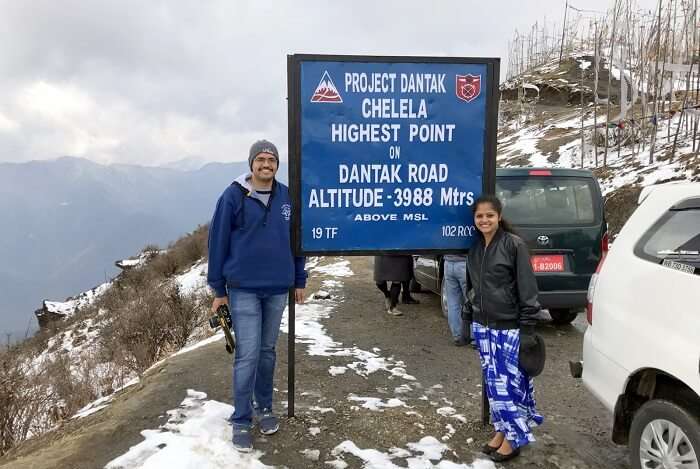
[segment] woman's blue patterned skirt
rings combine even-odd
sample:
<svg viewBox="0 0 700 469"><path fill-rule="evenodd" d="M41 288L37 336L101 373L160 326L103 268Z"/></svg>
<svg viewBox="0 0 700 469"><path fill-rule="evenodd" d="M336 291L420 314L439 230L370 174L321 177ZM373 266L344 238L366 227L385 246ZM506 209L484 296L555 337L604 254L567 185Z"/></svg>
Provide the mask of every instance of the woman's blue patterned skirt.
<svg viewBox="0 0 700 469"><path fill-rule="evenodd" d="M488 328L474 321L473 326L474 338L479 348L481 363L491 414L491 419L496 431L503 433L514 449L535 441L530 428L542 424L543 418L536 410L535 405L533 380L519 367L518 355L520 342L519 329L497 330Z"/></svg>

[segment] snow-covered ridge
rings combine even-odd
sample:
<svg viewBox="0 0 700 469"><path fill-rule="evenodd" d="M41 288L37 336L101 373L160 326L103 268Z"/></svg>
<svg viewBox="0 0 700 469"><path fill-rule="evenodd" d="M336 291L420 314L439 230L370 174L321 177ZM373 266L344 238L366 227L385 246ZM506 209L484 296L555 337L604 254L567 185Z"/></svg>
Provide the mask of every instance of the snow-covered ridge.
<svg viewBox="0 0 700 469"><path fill-rule="evenodd" d="M101 295L110 288L112 282L106 282L92 289L70 298L63 302L44 300L41 308L36 311L35 314L39 323L40 327L45 327L49 322L69 317L75 314L80 308L84 308L92 304Z"/></svg>
<svg viewBox="0 0 700 469"><path fill-rule="evenodd" d="M104 353L104 334L109 328L114 316L98 300L115 286L115 279L65 301L45 301L43 308L36 313L39 320L54 321L58 324L58 331L46 340L45 346L38 348L28 348L19 357L18 365L23 371L29 383L23 391L27 396L36 393L49 396L42 401L42 409L31 422L28 437L39 435L54 428L60 421L71 417L76 401L69 405L55 388L49 377L58 370L63 374L68 374L71 382L80 383L82 391L97 398L78 412L74 417L84 417L100 410L107 406L119 391L139 381L139 375L123 363L111 361L109 353ZM202 297L207 294L206 277L207 263L201 259L181 274L166 280L167 284L176 286L180 295ZM190 335L190 342L179 352L183 353L221 338L222 334L207 338L213 333L207 325L201 325ZM146 257L141 255L139 265L145 265Z"/></svg>
<svg viewBox="0 0 700 469"><path fill-rule="evenodd" d="M655 115L643 115L640 96L648 85L642 80L633 80L634 73L613 59L613 65L607 64L607 54L604 49L601 59L599 82L599 96L596 115L593 94L592 51L578 51L566 57L560 64L558 58L512 78L501 85L503 99L500 104L500 116L497 158L497 167L539 167L584 168L594 171L605 196L628 186L640 187L673 181L700 181L700 134L693 150L694 120L698 118L691 108L698 105L691 100L684 102L685 91L668 96L662 111L662 106ZM613 103L610 110L610 123L606 125L608 93ZM607 76L609 68L614 82L607 93ZM626 86L621 87L620 77L625 79ZM647 113L653 113L652 106L647 105ZM583 109L580 103L583 90Z"/></svg>

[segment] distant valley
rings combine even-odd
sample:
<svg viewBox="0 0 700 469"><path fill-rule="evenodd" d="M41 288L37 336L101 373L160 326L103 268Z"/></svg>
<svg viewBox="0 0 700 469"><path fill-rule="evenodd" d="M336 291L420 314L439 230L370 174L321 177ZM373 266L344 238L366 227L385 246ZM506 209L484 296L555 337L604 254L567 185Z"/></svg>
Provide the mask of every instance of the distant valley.
<svg viewBox="0 0 700 469"><path fill-rule="evenodd" d="M103 165L81 158L64 157L53 160L22 163L0 163L0 219L3 225L0 240L0 332L3 342L9 333L17 340L37 328L33 311L40 307L43 299L62 299L88 289L114 276L119 271L114 265L115 260L135 255L147 244L156 244L164 248L171 241L209 221L217 198L233 179L248 169L247 162L226 163L211 163L195 170L183 170L184 165L174 167L147 167L131 165ZM287 165L282 163L279 174L281 181L287 181Z"/></svg>

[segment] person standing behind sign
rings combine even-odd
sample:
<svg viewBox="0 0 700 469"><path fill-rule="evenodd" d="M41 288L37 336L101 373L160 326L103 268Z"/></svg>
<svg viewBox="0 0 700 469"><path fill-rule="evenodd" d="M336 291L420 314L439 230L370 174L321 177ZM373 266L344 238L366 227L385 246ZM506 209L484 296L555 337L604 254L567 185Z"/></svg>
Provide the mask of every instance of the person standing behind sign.
<svg viewBox="0 0 700 469"><path fill-rule="evenodd" d="M468 286L473 288L468 297L467 318L473 320L473 333L478 345L487 394L491 410L491 418L497 434L482 449L496 462L504 462L519 455L521 447L535 441L530 428L543 422L543 418L535 409L534 389L532 380L519 361L519 348L535 348L534 326L536 322L535 317L539 310L537 283L532 268L527 246L523 240L513 233L512 227L502 218L502 204L496 196L484 195L474 202L475 223L479 233L467 256Z"/></svg>
<svg viewBox="0 0 700 469"><path fill-rule="evenodd" d="M304 257L294 257L290 245L291 203L287 187L274 179L279 165L278 151L272 143L262 140L254 143L249 150L249 164L251 172L240 176L226 189L218 201L209 231L208 285L216 292L211 311L224 304L230 304L232 323L237 342L233 368L234 412L231 418L233 429L232 441L235 448L243 452L251 451L253 440L251 432L254 410L257 415L260 432L268 436L278 431L279 422L272 409L273 380L276 357L276 347L282 315L287 303L288 289L294 285L296 303L303 303L306 278Z"/></svg>
<svg viewBox="0 0 700 469"><path fill-rule="evenodd" d="M388 254L374 257L374 278L377 288L385 295L385 306L388 314L394 316L401 316L403 313L397 307L402 286L402 282L409 282L411 277L413 264L412 255L406 255ZM390 288L387 288L387 282L392 282Z"/></svg>
<svg viewBox="0 0 700 469"><path fill-rule="evenodd" d="M444 256L444 274L445 290L448 314L448 322L454 346L463 346L469 344L469 338L465 336L470 333L465 328L465 324L462 318L462 307L466 299L467 288L466 287L467 278L466 271L466 255L449 254Z"/></svg>

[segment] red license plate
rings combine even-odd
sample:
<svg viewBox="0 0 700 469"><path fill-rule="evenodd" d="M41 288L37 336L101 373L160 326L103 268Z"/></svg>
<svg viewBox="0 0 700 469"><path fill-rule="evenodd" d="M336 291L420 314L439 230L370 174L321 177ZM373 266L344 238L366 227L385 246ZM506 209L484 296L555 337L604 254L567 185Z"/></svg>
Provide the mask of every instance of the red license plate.
<svg viewBox="0 0 700 469"><path fill-rule="evenodd" d="M534 272L564 272L564 255L533 255L531 258L532 267Z"/></svg>

